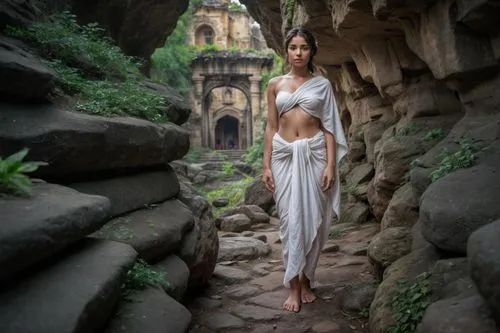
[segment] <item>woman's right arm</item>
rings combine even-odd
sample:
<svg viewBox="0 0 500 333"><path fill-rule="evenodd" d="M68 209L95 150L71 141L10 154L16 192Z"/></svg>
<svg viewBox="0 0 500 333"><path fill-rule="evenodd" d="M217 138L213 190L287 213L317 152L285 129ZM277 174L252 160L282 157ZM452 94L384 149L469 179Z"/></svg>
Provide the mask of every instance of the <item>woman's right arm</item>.
<svg viewBox="0 0 500 333"><path fill-rule="evenodd" d="M267 122L265 132L264 141L263 164L263 172L262 179L266 187L269 191L274 192L274 180L272 174L271 167L271 163L272 141L273 137L278 130L279 125L278 122L278 113L276 107L275 101L276 97L276 88L279 78L274 78L269 81L267 92L267 101L268 107Z"/></svg>

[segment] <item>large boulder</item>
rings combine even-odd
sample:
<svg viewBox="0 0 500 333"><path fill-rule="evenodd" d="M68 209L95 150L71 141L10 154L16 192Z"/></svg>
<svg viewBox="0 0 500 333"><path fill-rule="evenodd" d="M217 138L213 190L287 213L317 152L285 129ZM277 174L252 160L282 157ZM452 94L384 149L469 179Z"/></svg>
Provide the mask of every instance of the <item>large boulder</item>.
<svg viewBox="0 0 500 333"><path fill-rule="evenodd" d="M273 194L266 189L262 181L261 182L261 177L258 177L246 188L244 196L244 203L247 205L256 205L260 207L267 213L274 204L274 199Z"/></svg>
<svg viewBox="0 0 500 333"><path fill-rule="evenodd" d="M3 99L8 98L14 100L45 100L50 98L50 94L54 91L57 78L57 74L44 65L38 57L12 43L12 40L0 36L0 76L2 79L0 82L0 94Z"/></svg>
<svg viewBox="0 0 500 333"><path fill-rule="evenodd" d="M268 223L270 221L270 217L263 209L258 206L254 205L240 205L242 206L237 206L223 211L220 215L220 217L224 217L236 214L243 214L247 216L251 220L252 224L264 223Z"/></svg>
<svg viewBox="0 0 500 333"><path fill-rule="evenodd" d="M191 209L194 217L194 224L193 228L184 238L179 255L188 266L190 271L188 287L188 291L195 291L199 288L206 286L215 268L216 263L219 250L219 240L210 204L207 199L200 194L189 182L185 177L179 177L181 189L179 193L178 198Z"/></svg>
<svg viewBox="0 0 500 333"><path fill-rule="evenodd" d="M383 216L381 223L381 228L384 229L391 227L412 227L418 219L418 210L419 206L418 199L413 188L410 183L407 183L396 190Z"/></svg>
<svg viewBox="0 0 500 333"><path fill-rule="evenodd" d="M414 251L397 260L385 270L382 283L378 287L373 301L370 307L369 325L371 333L386 333L394 323L392 303L393 305L393 298L396 294L399 286L399 281L402 279L411 280L420 274L431 270L437 260L439 259L436 253L428 248Z"/></svg>
<svg viewBox="0 0 500 333"><path fill-rule="evenodd" d="M7 156L25 147L31 148L27 159L48 162L49 165L39 169L35 174L45 179L63 179L67 181L85 180L92 174L114 173L118 170L159 166L184 156L189 148L189 134L177 125L171 124L158 125L145 120L133 118L108 118L64 111L52 105L20 105L0 104L0 156Z"/></svg>
<svg viewBox="0 0 500 333"><path fill-rule="evenodd" d="M386 267L390 266L393 262L409 253L411 250L411 244L412 238L410 229L405 227L391 227L383 230L373 238L368 247L368 256L371 262L375 267L375 273L380 276L382 271L383 272Z"/></svg>
<svg viewBox="0 0 500 333"><path fill-rule="evenodd" d="M500 217L500 206L496 200L500 195L500 173L498 173L498 165L500 165L500 141L492 145L479 160L477 165L468 169L462 169L442 178L430 185L421 198L420 214L419 218L422 222L422 233L427 240L438 248L452 252L465 254L467 241L472 232ZM465 183L467 190L463 190Z"/></svg>
<svg viewBox="0 0 500 333"><path fill-rule="evenodd" d="M0 198L0 264L2 268L0 272L0 281L8 279L17 273L62 250L67 246L82 239L99 228L105 223L110 211L110 204L107 198L100 196L83 194L69 188L52 184L36 184L33 188L33 196L24 198L4 197Z"/></svg>
<svg viewBox="0 0 500 333"><path fill-rule="evenodd" d="M156 48L162 47L167 37L174 29L179 18L183 12L187 10L189 4L189 0L135 0L124 2L119 0L111 1L100 0L90 2L83 0L72 0L72 10L77 16L79 21L85 23L96 22L103 26L110 35L118 44L125 54L138 57L149 61L150 57Z"/></svg>
<svg viewBox="0 0 500 333"><path fill-rule="evenodd" d="M500 281L500 244L498 240L500 239L500 219L473 232L468 241L467 251L470 262L470 275L476 284L477 288L492 310L494 318L500 323L500 287L498 281Z"/></svg>

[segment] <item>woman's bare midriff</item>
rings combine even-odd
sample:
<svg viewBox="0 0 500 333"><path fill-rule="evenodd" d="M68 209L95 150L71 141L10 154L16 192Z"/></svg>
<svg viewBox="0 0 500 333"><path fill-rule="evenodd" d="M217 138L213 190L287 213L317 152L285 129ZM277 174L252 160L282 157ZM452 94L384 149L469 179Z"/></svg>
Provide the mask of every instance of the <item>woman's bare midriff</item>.
<svg viewBox="0 0 500 333"><path fill-rule="evenodd" d="M279 128L278 133L285 141L292 142L299 139L314 137L321 129L321 123L319 119L302 110L299 106L295 106L294 108L282 114L279 120Z"/></svg>

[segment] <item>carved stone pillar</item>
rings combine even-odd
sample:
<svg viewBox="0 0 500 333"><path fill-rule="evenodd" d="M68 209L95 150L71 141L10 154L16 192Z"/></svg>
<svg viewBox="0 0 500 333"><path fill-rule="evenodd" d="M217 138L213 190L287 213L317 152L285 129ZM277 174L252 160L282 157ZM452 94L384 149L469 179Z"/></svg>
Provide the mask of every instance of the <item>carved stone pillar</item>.
<svg viewBox="0 0 500 333"><path fill-rule="evenodd" d="M251 96L252 129L252 136L250 141L249 139L249 145L253 144L255 139L259 136L262 131L262 124L261 120L263 116L262 114L261 101L261 94L260 87L261 77L251 77L250 80L251 84L250 88Z"/></svg>

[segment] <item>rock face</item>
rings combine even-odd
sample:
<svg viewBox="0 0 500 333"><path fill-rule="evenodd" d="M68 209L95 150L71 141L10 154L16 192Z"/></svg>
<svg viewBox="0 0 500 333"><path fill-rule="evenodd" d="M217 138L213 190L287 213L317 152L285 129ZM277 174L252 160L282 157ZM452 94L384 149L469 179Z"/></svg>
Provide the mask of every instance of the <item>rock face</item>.
<svg viewBox="0 0 500 333"><path fill-rule="evenodd" d="M49 105L44 106L0 104L0 155L7 156L25 147L32 148L27 158L31 160L49 162L48 166L39 169L37 176L47 179L54 178L75 181L86 178L90 173L100 173L123 169L142 168L157 166L182 157L189 150L189 135L181 128L173 124L158 125L147 121L134 118L106 118L59 110L55 106Z"/></svg>
<svg viewBox="0 0 500 333"><path fill-rule="evenodd" d="M33 0L4 0L0 5L0 30L4 29L7 26L21 27L26 25L36 18L39 12L34 5L35 1Z"/></svg>
<svg viewBox="0 0 500 333"><path fill-rule="evenodd" d="M48 99L55 88L56 74L48 68L35 56L12 43L8 38L0 37L0 75L2 78L0 85L0 94L11 99L22 100L44 100Z"/></svg>
<svg viewBox="0 0 500 333"><path fill-rule="evenodd" d="M189 0L160 0L162 1L150 0L145 1L139 0L129 1L125 3L121 1L106 1L102 0L90 2L83 0L72 0L72 9L78 17L79 21L86 23L96 22L105 27L107 31L114 40L116 40L121 49L128 55L139 57L148 60L156 48L163 46L167 36L172 32L176 25L177 20L188 7Z"/></svg>
<svg viewBox="0 0 500 333"><path fill-rule="evenodd" d="M202 287L206 286L214 270L217 260L219 249L219 240L210 205L207 199L200 195L194 187L185 179L181 177L179 199L192 210L194 218L194 224L193 228L185 237L182 244L179 256L187 263L190 271L188 289L194 291Z"/></svg>
<svg viewBox="0 0 500 333"><path fill-rule="evenodd" d="M500 217L499 207L495 200L498 196L500 179L493 166L499 164L498 156L500 136L500 97L497 92L500 86L500 47L500 25L494 17L500 16L500 5L494 0L463 1L429 0L416 2L391 0L319 1L241 0L261 26L268 45L282 54L284 37L291 26L300 26L310 29L317 38L319 49L314 60L325 69L334 89L341 119L347 134L349 150L348 162L341 165L341 180L345 181L349 200L342 205L350 219L361 214L353 214L368 203L370 214L382 223L381 234L371 242L368 252L376 269L388 268L371 306L370 317L370 332L385 332L393 322L391 304L392 295L396 287L395 276L414 276L408 272L424 271L418 261L408 259L425 250L437 260L442 256L471 256L472 277L480 292L455 299L450 296L431 305L418 332L491 332L492 320L498 312L497 290L488 282L495 276L491 269L486 269L486 246L491 240L481 230ZM467 159L474 161L473 165L464 166ZM437 172L447 174L437 180ZM370 170L369 164L373 165L373 178ZM468 253L467 242L473 251Z"/></svg>

